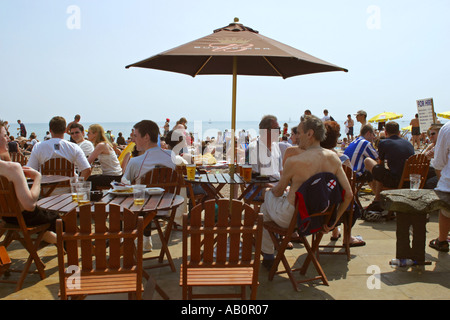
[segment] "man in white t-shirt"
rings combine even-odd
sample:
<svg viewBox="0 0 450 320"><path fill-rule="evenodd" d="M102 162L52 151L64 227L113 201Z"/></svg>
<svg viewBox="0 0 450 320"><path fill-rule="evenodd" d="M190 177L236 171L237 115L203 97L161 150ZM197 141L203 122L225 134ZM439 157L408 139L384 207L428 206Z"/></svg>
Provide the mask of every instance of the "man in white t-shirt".
<svg viewBox="0 0 450 320"><path fill-rule="evenodd" d="M94 150L94 146L91 141L85 139L84 136L84 126L79 123L73 123L70 129L69 135L70 134L72 139L78 144L83 151L87 158Z"/></svg>
<svg viewBox="0 0 450 320"><path fill-rule="evenodd" d="M27 164L30 167L36 170L40 170L41 165L50 159L60 157L64 158L73 163L78 169L79 175L87 179L91 173L91 167L84 154L81 148L76 144L63 139L66 128L66 122L64 118L59 116L51 118L49 125L49 128L52 138L43 142L39 142L34 146Z"/></svg>

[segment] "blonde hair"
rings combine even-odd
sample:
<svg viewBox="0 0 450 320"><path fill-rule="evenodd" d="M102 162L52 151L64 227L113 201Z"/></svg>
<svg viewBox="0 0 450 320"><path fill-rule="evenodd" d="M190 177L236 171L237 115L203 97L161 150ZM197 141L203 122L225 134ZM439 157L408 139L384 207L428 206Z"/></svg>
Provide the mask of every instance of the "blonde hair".
<svg viewBox="0 0 450 320"><path fill-rule="evenodd" d="M96 146L100 143L102 142L106 142L108 144L112 147L112 146L111 142L107 139L105 134L104 129L100 124L94 124L90 125L88 130L91 130L92 133L97 133L97 135L94 141L93 142L94 146Z"/></svg>

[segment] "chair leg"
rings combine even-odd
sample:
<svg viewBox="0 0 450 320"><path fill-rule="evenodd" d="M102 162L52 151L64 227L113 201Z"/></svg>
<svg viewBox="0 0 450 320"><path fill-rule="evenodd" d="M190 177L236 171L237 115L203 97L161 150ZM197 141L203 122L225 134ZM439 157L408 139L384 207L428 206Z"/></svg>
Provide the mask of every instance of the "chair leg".
<svg viewBox="0 0 450 320"><path fill-rule="evenodd" d="M317 258L317 251L321 240L323 236L321 232L317 233L315 239L313 240L312 247L311 247L306 240L304 244L306 246L305 247L308 252L308 255L305 260L300 272L303 276L305 274L308 268L310 262L312 261L315 268L318 273L324 284L328 286L328 281L324 272Z"/></svg>
<svg viewBox="0 0 450 320"><path fill-rule="evenodd" d="M172 272L176 272L176 269L172 258L168 247L168 243L159 223L159 221L155 222L157 230L161 241L161 250L159 258L159 263L163 262L164 255L166 255L169 264L172 271Z"/></svg>
<svg viewBox="0 0 450 320"><path fill-rule="evenodd" d="M286 273L287 273L290 280L293 286L294 290L299 291L296 280L295 279L290 265L285 256L285 252L287 245L287 243L291 240L291 236L285 236L281 242L281 244L277 236L273 232L269 232L277 252L274 262L269 273L269 281L273 280L274 276L277 272L278 264L279 266L280 261L282 262Z"/></svg>
<svg viewBox="0 0 450 320"><path fill-rule="evenodd" d="M45 271L45 266L39 257L37 252L39 245L42 240L45 231L39 233L37 239L33 242L29 234L24 234L22 242L25 248L29 252L29 256L20 277L15 290L16 292L21 290L22 286L32 262L34 261L38 272L40 276L41 280L46 278Z"/></svg>

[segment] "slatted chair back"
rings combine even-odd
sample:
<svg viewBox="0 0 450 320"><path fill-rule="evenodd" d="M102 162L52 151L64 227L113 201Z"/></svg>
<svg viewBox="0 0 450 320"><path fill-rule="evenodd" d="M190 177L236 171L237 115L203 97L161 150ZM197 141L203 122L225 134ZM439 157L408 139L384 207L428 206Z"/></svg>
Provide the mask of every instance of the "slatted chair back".
<svg viewBox="0 0 450 320"><path fill-rule="evenodd" d="M97 202L94 206L86 205L75 208L63 217L57 220L57 241L61 300L73 296L80 296L111 293L121 293L128 292L131 299L132 295L141 300L142 292L142 256L143 218L135 214L131 211L118 205L101 203ZM75 270L79 271L78 286L71 283L72 274ZM137 247L134 245L137 238Z"/></svg>
<svg viewBox="0 0 450 320"><path fill-rule="evenodd" d="M409 157L405 163L402 174L399 184L397 188L399 189L403 188L405 182L410 182L410 174L420 174L421 178L420 189L422 189L425 185L429 169L430 164L430 160L423 154L416 154Z"/></svg>
<svg viewBox="0 0 450 320"><path fill-rule="evenodd" d="M140 184L144 184L148 187L159 187L163 188L167 192L174 193L178 195L180 192L180 188L179 177L177 171L170 168L160 166L162 167L156 167L143 175L140 180Z"/></svg>
<svg viewBox="0 0 450 320"><path fill-rule="evenodd" d="M406 160L403 168L402 175L399 181L397 188L382 187L382 190L400 189L405 188L406 183L410 183L410 174L420 174L421 178L419 189L423 189L425 185L429 169L430 164L430 160L423 154L416 154L411 156ZM388 220L394 219L394 215L392 211L389 211L386 218Z"/></svg>
<svg viewBox="0 0 450 320"><path fill-rule="evenodd" d="M256 299L260 261L262 232L262 213L258 214L248 205L238 200L222 199L216 200L212 199L199 204L191 210L190 218L188 222L188 214L183 215L183 263L179 281L183 291L183 299L214 297L219 298L227 298L236 297L246 299L245 286L251 286L251 299ZM241 294L228 293L193 294L192 290L193 286L241 286Z"/></svg>
<svg viewBox="0 0 450 320"><path fill-rule="evenodd" d="M45 224L28 227L26 226L16 194L13 183L9 181L6 177L0 176L0 218L14 218L17 220L17 224L7 223L4 221L0 220L0 236L5 235L4 239L0 244L6 248L10 245L12 241L17 240L25 247L29 254L28 258L21 273L19 280L13 282L17 283L15 291L19 291L22 287L32 262L36 263L37 271L42 280L46 277L44 270L45 266L40 259L37 253L37 249L42 239L44 234L50 226L49 224ZM32 239L32 235L37 234L36 238Z"/></svg>
<svg viewBox="0 0 450 320"><path fill-rule="evenodd" d="M169 215L162 215L158 212L153 222L155 224L161 243L161 250L158 256L148 256L143 260L149 260L158 259L158 264L154 265L146 266L146 269L163 267L168 266L171 268L172 272L176 272L176 269L168 247L168 244L174 223L177 208L173 208ZM162 188L167 192L178 195L180 194L181 186L177 171L168 167L158 166L144 174L144 176L140 178L140 184L144 184L148 187L157 187ZM163 232L160 222L160 220L165 220L167 223L165 231ZM164 256L167 256L167 262L164 262Z"/></svg>
<svg viewBox="0 0 450 320"><path fill-rule="evenodd" d="M41 174L44 175L53 175L70 176L70 177L74 176L75 172L75 167L73 163L68 160L64 158L53 158L48 160L43 164L41 165L40 170Z"/></svg>
<svg viewBox="0 0 450 320"><path fill-rule="evenodd" d="M11 161L20 163L22 166L26 165L27 161L27 159L25 155L19 152L10 152L10 155Z"/></svg>

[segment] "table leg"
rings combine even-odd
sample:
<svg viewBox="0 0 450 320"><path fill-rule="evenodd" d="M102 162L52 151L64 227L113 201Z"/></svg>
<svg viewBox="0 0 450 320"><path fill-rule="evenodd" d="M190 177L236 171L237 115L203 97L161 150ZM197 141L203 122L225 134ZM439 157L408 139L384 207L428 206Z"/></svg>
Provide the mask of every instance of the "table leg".
<svg viewBox="0 0 450 320"><path fill-rule="evenodd" d="M422 214L412 214L397 212L396 218L397 224L397 229L396 234L397 238L396 249L396 258L401 259L411 259L420 263L425 261L426 223L426 215ZM413 229L412 247L410 240L410 229L411 225Z"/></svg>

